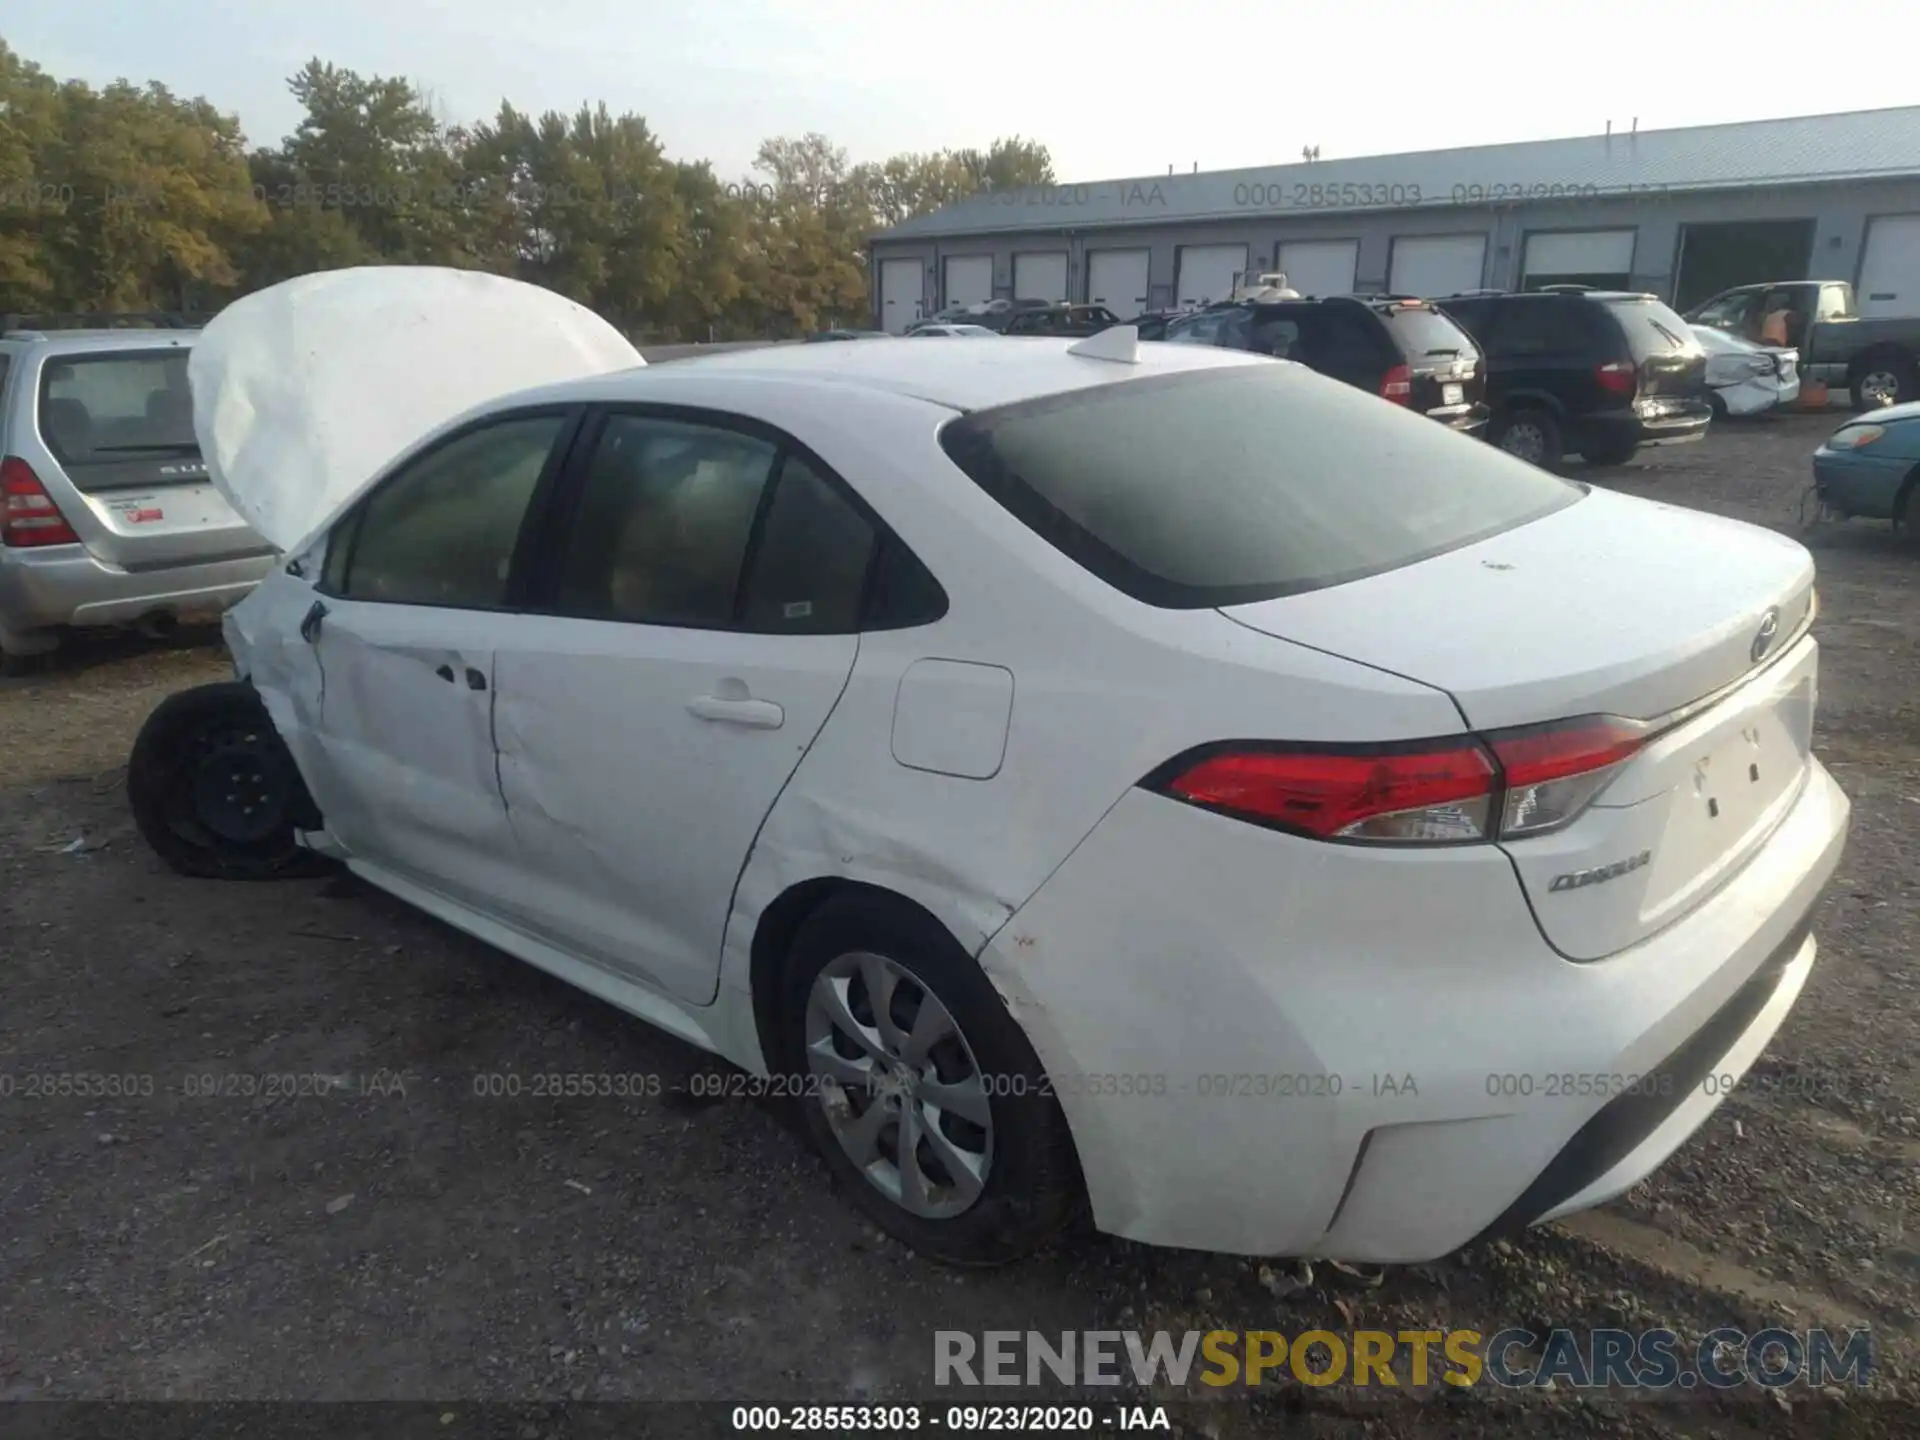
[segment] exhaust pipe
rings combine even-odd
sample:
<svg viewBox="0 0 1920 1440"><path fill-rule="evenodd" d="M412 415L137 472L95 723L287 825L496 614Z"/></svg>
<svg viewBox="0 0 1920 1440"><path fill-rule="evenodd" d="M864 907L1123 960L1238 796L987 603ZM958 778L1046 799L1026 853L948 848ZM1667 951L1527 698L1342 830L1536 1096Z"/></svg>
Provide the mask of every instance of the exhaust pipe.
<svg viewBox="0 0 1920 1440"><path fill-rule="evenodd" d="M169 640L177 634L179 626L177 617L169 611L157 610L143 616L133 624L138 634L149 640L162 641Z"/></svg>

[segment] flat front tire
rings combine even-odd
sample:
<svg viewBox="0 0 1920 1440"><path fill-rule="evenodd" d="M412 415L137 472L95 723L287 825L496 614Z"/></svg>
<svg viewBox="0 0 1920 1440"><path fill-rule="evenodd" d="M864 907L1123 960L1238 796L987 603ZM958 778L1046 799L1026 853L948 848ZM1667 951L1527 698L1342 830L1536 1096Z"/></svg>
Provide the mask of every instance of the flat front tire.
<svg viewBox="0 0 1920 1440"><path fill-rule="evenodd" d="M1029 1042L979 968L945 930L916 907L891 897L862 894L831 898L804 922L788 955L779 1010L779 1050L791 1074L809 1136L848 1199L887 1233L935 1259L966 1265L1001 1265L1031 1253L1065 1231L1083 1211L1082 1186L1066 1121Z"/></svg>
<svg viewBox="0 0 1920 1440"><path fill-rule="evenodd" d="M235 880L279 879L321 873L329 863L297 843L296 829L317 827L319 820L300 774L255 691L243 682L222 682L175 693L160 704L143 724L129 760L127 786L136 825L145 840L172 869L189 876Z"/></svg>

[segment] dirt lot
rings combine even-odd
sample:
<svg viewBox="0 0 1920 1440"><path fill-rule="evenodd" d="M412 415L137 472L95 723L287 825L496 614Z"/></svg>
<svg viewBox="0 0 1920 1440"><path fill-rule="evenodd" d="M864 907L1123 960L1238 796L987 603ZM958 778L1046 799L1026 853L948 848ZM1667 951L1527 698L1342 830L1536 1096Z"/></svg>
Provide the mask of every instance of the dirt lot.
<svg viewBox="0 0 1920 1440"><path fill-rule="evenodd" d="M252 886L187 881L164 871L131 831L120 768L139 723L163 694L225 673L214 637L169 649L119 642L77 648L52 675L0 684L0 1066L11 1092L0 1099L0 1399L932 1399L932 1331L954 1329L1477 1327L1664 1324L1691 1338L1719 1325L1870 1325L1878 1338L1873 1387L1862 1393L1599 1405L1568 1393L1385 1408L1359 1395L1294 1385L1208 1408L1232 1431L1289 1417L1289 1434L1350 1434L1357 1409L1376 1435L1916 1433L1920 1000L1914 960L1920 893L1906 850L1920 823L1920 559L1878 526L1859 523L1818 532L1824 657L1819 748L1857 805L1852 847L1817 919L1824 952L1802 1001L1752 1079L1655 1179L1600 1213L1382 1280L1086 1239L1008 1272L952 1273L908 1255L853 1218L776 1111L747 1101L482 1097L486 1075L559 1071L662 1077L664 1093L705 1065L690 1049L346 878ZM1707 442L1588 477L1621 489L1789 528L1825 419L1718 427ZM28 1076L130 1076L131 1096L28 1094ZM318 1094L246 1095L227 1076L335 1076Z"/></svg>

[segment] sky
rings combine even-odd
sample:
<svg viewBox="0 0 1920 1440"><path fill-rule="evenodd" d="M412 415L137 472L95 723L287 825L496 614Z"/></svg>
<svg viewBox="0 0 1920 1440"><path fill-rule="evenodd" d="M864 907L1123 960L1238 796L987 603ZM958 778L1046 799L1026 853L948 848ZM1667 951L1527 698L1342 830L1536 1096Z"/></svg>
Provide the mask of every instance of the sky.
<svg viewBox="0 0 1920 1440"><path fill-rule="evenodd" d="M1599 133L1607 127L1654 129L1916 102L1909 49L1812 31L1808 47L1768 65L1776 39L1808 32L1805 6L1750 0L1737 7L1615 0L1601 6L1494 0L1294 7L1255 0L1086 1L960 0L940 5L814 0L105 0L0 0L0 38L56 76L92 82L156 79L238 115L252 143L277 143L299 120L285 80L313 55L362 73L404 76L424 88L449 122L489 117L503 98L534 112L596 102L644 116L674 159L709 159L723 179L745 177L762 138L822 131L858 161L1021 135L1048 145L1061 181L1091 181L1297 161L1307 144L1334 158Z"/></svg>

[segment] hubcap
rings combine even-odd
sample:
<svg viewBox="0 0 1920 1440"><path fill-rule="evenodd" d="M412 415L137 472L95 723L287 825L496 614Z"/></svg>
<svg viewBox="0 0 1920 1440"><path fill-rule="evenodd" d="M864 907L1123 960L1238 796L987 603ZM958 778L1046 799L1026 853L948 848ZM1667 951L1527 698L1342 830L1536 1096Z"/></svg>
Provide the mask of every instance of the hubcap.
<svg viewBox="0 0 1920 1440"><path fill-rule="evenodd" d="M1545 437L1537 427L1531 423L1521 422L1509 427L1502 436L1501 447L1509 453L1537 464L1545 452Z"/></svg>
<svg viewBox="0 0 1920 1440"><path fill-rule="evenodd" d="M872 1185L912 1215L948 1219L967 1210L983 1192L993 1161L993 1121L984 1076L958 1023L928 985L905 966L875 953L855 952L837 957L818 974L810 989L805 1021L807 1059L818 1102L844 1152Z"/></svg>
<svg viewBox="0 0 1920 1440"><path fill-rule="evenodd" d="M1861 389L1863 396L1872 401L1876 407L1883 408L1895 404L1899 397L1900 377L1890 371L1874 371L1862 378Z"/></svg>

